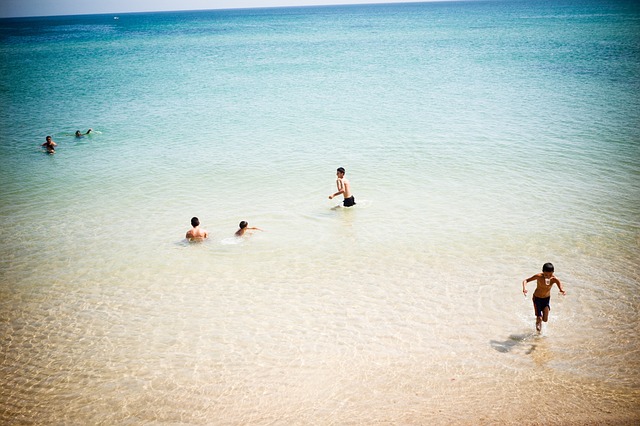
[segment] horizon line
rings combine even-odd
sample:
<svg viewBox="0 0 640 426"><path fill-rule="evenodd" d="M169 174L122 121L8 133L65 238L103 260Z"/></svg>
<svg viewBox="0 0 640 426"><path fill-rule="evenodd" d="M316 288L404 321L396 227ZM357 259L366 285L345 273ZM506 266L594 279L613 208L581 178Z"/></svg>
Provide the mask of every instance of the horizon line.
<svg viewBox="0 0 640 426"><path fill-rule="evenodd" d="M80 11L73 13L66 13L54 14L50 13L36 14L16 14L0 15L0 19L23 19L34 18L57 17L85 16L98 15L122 15L144 13L185 12L191 12L237 10L266 9L291 8L304 8L321 7L344 6L390 5L414 4L423 3L470 2L489 1L487 0L407 0L397 1L381 0L379 1L373 0L361 3L345 1L332 3L324 3L297 5L275 5L253 6L223 7L182 9L178 8L174 9L149 9L118 11L102 11L90 12Z"/></svg>

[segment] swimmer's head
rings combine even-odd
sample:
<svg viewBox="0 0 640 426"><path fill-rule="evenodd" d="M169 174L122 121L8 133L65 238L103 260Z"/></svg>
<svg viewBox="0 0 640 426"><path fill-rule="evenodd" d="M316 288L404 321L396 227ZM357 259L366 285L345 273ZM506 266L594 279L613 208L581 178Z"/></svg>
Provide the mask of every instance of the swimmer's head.
<svg viewBox="0 0 640 426"><path fill-rule="evenodd" d="M51 140L51 136L46 136L46 141L50 141Z"/></svg>
<svg viewBox="0 0 640 426"><path fill-rule="evenodd" d="M337 170L338 173L345 174L345 169L343 167L339 167Z"/></svg>
<svg viewBox="0 0 640 426"><path fill-rule="evenodd" d="M191 220L191 225L194 227L196 227L200 225L200 222L198 218L197 217L193 217Z"/></svg>
<svg viewBox="0 0 640 426"><path fill-rule="evenodd" d="M78 129L75 133L76 138L77 137L80 137L81 135L81 133Z"/></svg>
<svg viewBox="0 0 640 426"><path fill-rule="evenodd" d="M542 271L545 272L554 272L554 267L552 263L545 263L542 268Z"/></svg>
<svg viewBox="0 0 640 426"><path fill-rule="evenodd" d="M240 229L243 229L247 227L248 226L248 222L244 221L241 221L239 224Z"/></svg>

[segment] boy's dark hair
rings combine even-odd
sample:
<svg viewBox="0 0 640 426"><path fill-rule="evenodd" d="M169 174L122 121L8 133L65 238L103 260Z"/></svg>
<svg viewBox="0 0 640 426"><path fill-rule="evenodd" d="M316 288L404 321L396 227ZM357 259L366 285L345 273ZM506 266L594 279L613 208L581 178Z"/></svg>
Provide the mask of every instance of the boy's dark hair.
<svg viewBox="0 0 640 426"><path fill-rule="evenodd" d="M239 224L240 229L242 229L246 227L247 227L248 223L249 222L243 221L242 220Z"/></svg>
<svg viewBox="0 0 640 426"><path fill-rule="evenodd" d="M200 222L198 218L197 217L193 217L191 220L191 224L194 228L195 227L200 225Z"/></svg>
<svg viewBox="0 0 640 426"><path fill-rule="evenodd" d="M545 272L554 272L554 267L552 263L545 263L542 268L542 271Z"/></svg>
<svg viewBox="0 0 640 426"><path fill-rule="evenodd" d="M344 174L345 173L345 169L342 167L340 167L336 170L339 172Z"/></svg>

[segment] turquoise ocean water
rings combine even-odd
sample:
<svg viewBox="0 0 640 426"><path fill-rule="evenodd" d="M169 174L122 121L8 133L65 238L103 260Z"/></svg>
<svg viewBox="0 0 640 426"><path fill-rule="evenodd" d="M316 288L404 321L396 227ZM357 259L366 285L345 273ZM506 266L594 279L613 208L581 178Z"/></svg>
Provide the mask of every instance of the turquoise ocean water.
<svg viewBox="0 0 640 426"><path fill-rule="evenodd" d="M632 1L561 0L464 2L262 9L8 19L0 22L0 420L9 424L446 424L633 422L640 421L640 295L640 8ZM568 296L552 291L550 320L536 336L530 297L522 297L521 280L538 272L544 262L553 262ZM334 210L335 168L346 167L358 205ZM212 235L204 244L188 244L183 238L194 215ZM232 237L241 219L265 230L241 241ZM49 156L39 146L49 134L59 145ZM95 133L77 140L72 133L90 128Z"/></svg>

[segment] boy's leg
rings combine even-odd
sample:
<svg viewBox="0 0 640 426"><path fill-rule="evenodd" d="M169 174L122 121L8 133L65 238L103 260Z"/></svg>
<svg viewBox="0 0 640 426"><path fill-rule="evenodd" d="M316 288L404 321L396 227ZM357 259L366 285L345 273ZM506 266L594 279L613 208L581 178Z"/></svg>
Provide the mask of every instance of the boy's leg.
<svg viewBox="0 0 640 426"><path fill-rule="evenodd" d="M536 303L536 299L535 294L532 298L534 311L534 315L536 316L536 329L539 333L541 331L542 323L542 313L538 308Z"/></svg>
<svg viewBox="0 0 640 426"><path fill-rule="evenodd" d="M542 320L545 322L549 321L548 320L550 308L548 306L544 308L543 313Z"/></svg>

